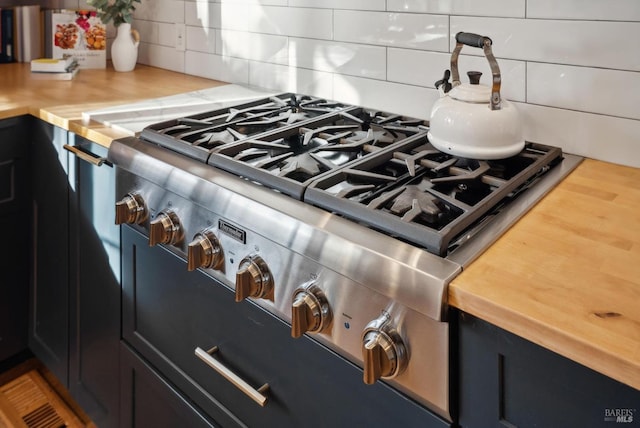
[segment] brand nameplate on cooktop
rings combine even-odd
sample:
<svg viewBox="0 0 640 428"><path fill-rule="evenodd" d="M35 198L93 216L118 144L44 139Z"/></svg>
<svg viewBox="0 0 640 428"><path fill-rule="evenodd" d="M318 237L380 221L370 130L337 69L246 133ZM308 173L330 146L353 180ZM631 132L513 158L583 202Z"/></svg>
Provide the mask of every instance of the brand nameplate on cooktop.
<svg viewBox="0 0 640 428"><path fill-rule="evenodd" d="M246 231L232 224L225 221L226 220L219 219L218 223L218 227L221 232L242 243L246 245Z"/></svg>

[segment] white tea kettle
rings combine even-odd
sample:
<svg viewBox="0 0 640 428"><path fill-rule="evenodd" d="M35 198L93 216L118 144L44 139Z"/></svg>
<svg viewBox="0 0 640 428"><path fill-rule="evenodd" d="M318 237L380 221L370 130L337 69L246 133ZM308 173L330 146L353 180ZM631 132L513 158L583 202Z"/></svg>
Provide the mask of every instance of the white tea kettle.
<svg viewBox="0 0 640 428"><path fill-rule="evenodd" d="M520 152L524 146L522 126L518 113L514 105L500 96L501 78L499 67L491 49L492 42L490 38L470 33L459 32L456 36L456 45L451 58L451 70L452 84L448 82L449 73L447 69L444 79L435 83L441 95L434 105L431 112L428 138L432 145L440 151L464 158L481 159L502 159L510 157ZM493 77L492 87L479 84L481 72L469 72L470 82L461 84L458 69L458 57L463 45L482 48L490 65Z"/></svg>

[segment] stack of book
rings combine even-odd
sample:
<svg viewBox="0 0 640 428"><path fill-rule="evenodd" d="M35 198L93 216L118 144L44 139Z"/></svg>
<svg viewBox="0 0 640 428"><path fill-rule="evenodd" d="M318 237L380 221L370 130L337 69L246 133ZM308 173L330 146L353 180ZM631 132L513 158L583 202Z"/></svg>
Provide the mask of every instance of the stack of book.
<svg viewBox="0 0 640 428"><path fill-rule="evenodd" d="M106 69L106 26L97 15L95 10L75 10L42 8L38 5L4 7L5 3L22 3L15 0L0 0L0 63L21 62L27 63L34 59L43 57L48 58L58 58L68 55L75 57L80 69ZM61 3L57 2L33 1L33 3Z"/></svg>
<svg viewBox="0 0 640 428"><path fill-rule="evenodd" d="M31 75L33 79L48 80L71 80L77 73L79 69L79 65L75 58L71 56L68 56L60 59L48 58L31 59Z"/></svg>

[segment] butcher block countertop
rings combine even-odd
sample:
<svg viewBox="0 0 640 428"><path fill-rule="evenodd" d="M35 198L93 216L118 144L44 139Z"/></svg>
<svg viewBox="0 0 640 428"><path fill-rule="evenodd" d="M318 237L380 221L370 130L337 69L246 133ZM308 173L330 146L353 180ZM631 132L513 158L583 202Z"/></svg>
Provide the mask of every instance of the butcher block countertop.
<svg viewBox="0 0 640 428"><path fill-rule="evenodd" d="M0 64L0 119L25 114L30 114L108 147L113 139L128 135L93 121L82 121L82 113L114 106L128 104L144 100L172 95L220 86L226 83L142 65L137 65L133 72L121 73L115 72L110 65L106 69L90 70L80 70L72 81L38 80L31 78L29 63Z"/></svg>
<svg viewBox="0 0 640 428"><path fill-rule="evenodd" d="M452 282L449 289L450 304L628 385L640 390L640 169L620 166L587 159L549 194Z"/></svg>
<svg viewBox="0 0 640 428"><path fill-rule="evenodd" d="M449 289L449 304L640 390L640 170L586 159L582 164L503 236L454 280ZM0 119L25 114L30 114L108 147L112 140L125 135L96 122L82 120L82 112L213 87L224 83L140 65L131 73L116 73L110 66L105 70L81 70L73 81L44 81L31 79L28 64L0 64Z"/></svg>

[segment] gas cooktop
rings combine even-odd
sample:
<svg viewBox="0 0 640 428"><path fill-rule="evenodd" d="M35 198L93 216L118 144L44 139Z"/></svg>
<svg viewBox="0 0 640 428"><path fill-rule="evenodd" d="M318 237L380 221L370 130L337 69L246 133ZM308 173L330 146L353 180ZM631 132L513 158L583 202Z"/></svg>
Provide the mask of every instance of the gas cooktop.
<svg viewBox="0 0 640 428"><path fill-rule="evenodd" d="M148 126L140 135L141 139L180 153L247 180L324 209L425 249L443 257L457 248L490 221L493 215L530 186L563 158L562 151L558 148L528 142L522 152L508 159L487 161L455 157L435 149L427 139L428 121L299 94L284 93L227 108L193 115Z"/></svg>
<svg viewBox="0 0 640 428"><path fill-rule="evenodd" d="M428 140L428 121L297 94L283 94L232 107L194 115L149 126L137 137L114 140L109 149L109 159L116 167L116 189L121 198L116 204L116 220L147 236L150 246L162 245L187 262L177 266L189 270L201 269L235 291L235 302L249 299L290 324L293 338L308 333L363 369L363 382L371 384L381 379L451 421L450 402L451 393L447 288L450 281L578 164L577 156L564 155L560 149L528 142L519 154L503 160L464 159L440 152Z"/></svg>

